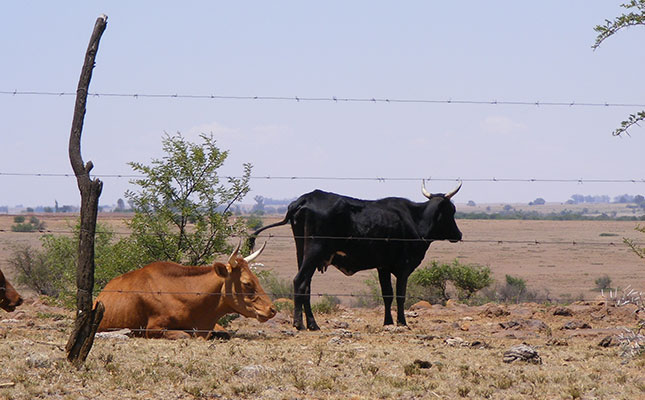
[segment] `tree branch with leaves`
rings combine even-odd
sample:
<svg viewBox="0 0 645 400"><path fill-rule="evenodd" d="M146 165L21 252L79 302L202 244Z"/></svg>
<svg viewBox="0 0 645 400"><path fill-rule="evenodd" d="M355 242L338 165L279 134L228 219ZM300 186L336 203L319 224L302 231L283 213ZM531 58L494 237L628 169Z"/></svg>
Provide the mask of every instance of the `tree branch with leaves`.
<svg viewBox="0 0 645 400"><path fill-rule="evenodd" d="M598 34L595 42L592 48L595 50L608 38L612 36L622 29L633 26L645 25L645 0L631 0L630 2L622 4L621 7L631 11L620 15L613 20L605 20L605 25L597 25L594 29ZM630 115L627 119L621 122L621 126L612 132L614 136L618 136L624 133L629 134L628 130L635 125L640 126L638 122L645 121L645 110Z"/></svg>
<svg viewBox="0 0 645 400"><path fill-rule="evenodd" d="M162 146L166 155L160 160L155 158L149 166L134 161L129 163L132 168L145 176L131 182L141 187L139 192L127 191L126 196L133 206L135 214L129 224L133 236L153 259L200 265L210 262L214 254L230 252L231 248L227 240L231 235L240 234L245 230L243 220L233 219L229 208L236 202L241 201L250 189L248 185L252 167L249 163L243 165L244 172L240 178L229 177L225 185L216 171L225 163L228 153L219 149L212 135L199 135L203 142L199 144L191 143L178 133L172 136L166 135L162 141Z"/></svg>

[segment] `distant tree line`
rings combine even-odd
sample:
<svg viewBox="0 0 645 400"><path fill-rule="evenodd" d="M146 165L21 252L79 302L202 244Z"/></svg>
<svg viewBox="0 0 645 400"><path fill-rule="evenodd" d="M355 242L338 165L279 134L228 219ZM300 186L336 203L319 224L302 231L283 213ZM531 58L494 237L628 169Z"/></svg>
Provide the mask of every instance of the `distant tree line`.
<svg viewBox="0 0 645 400"><path fill-rule="evenodd" d="M587 215L582 212L576 212L569 210L564 210L560 212L546 213L540 213L536 211L525 211L512 209L512 207L508 208L503 211L494 213L480 212L457 212L454 218L461 219L488 220L548 220L573 221L645 221L645 214L640 216L616 216L614 212L610 214L604 213L597 215Z"/></svg>
<svg viewBox="0 0 645 400"><path fill-rule="evenodd" d="M605 195L597 195L593 196L589 195L586 196L579 194L572 195L570 200L567 201L567 204L594 203L608 203L612 202L609 196ZM642 205L645 204L645 197L642 195L634 195L625 194L614 197L613 203L618 203L622 204L629 203L634 203L638 205Z"/></svg>

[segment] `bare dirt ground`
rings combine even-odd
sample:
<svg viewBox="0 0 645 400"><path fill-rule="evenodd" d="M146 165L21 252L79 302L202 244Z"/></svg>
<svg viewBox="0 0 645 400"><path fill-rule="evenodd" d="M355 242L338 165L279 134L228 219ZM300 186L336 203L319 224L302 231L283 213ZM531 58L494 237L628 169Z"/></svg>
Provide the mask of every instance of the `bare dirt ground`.
<svg viewBox="0 0 645 400"><path fill-rule="evenodd" d="M85 365L78 370L66 362L63 350L73 323L73 312L49 305L21 288L28 300L13 314L0 310L0 398L15 399L50 398L57 399L203 398L324 399L437 399L476 398L505 399L645 399L645 355L625 358L615 340L624 327L635 329L641 316L628 306L618 308L597 299L599 292L593 291L595 278L608 273L615 285L645 289L645 265L621 243L623 235L641 240L633 222L457 221L464 235L464 243L433 243L422 266L434 259L449 262L458 257L463 262L490 266L496 279L503 280L505 273L525 279L531 289L548 290L553 297L576 298L580 294L591 301L567 304L565 315L554 315L558 306L533 304L468 306L457 304L412 309L408 314L409 328L382 328L383 309L348 308L350 294L362 291L369 272L347 277L334 269L314 276L312 292L339 294L344 304L332 313L316 315L321 332L295 332L291 326L291 314L286 310L265 324L245 318L235 319L229 327L234 337L228 341L181 340L174 341L121 338L112 339L98 338ZM295 252L288 225L268 231L274 235L260 261L285 279L291 279L296 269ZM10 233L12 217L0 216L0 269L7 271L12 246L19 243L39 244L39 234ZM503 362L504 351L523 342L536 349L543 363ZM48 230L59 232L70 231L68 217L42 216ZM123 216L100 217L117 231L124 231ZM614 338L609 347L598 346L607 335Z"/></svg>

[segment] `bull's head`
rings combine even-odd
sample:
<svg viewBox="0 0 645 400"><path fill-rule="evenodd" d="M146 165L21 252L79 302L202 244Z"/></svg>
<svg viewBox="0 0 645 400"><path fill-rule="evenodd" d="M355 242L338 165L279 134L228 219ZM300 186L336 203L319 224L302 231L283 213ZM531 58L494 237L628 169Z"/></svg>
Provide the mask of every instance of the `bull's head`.
<svg viewBox="0 0 645 400"><path fill-rule="evenodd" d="M23 300L19 294L10 283L6 279L1 270L0 273L0 308L10 312L14 311L16 307L22 304Z"/></svg>
<svg viewBox="0 0 645 400"><path fill-rule="evenodd" d="M463 182L459 182L458 186L453 190L445 194L432 194L427 191L425 185L425 180L422 181L422 193L428 199L430 204L427 209L429 215L424 215L424 219L427 219L428 227L426 239L437 240L448 240L452 242L459 242L462 238L462 234L456 224L454 217L456 210L454 205L450 200L461 188Z"/></svg>
<svg viewBox="0 0 645 400"><path fill-rule="evenodd" d="M217 263L214 265L216 273L225 279L224 290L225 290L224 303L235 312L247 317L256 318L261 322L265 322L275 316L277 312L272 303L269 297L264 291L257 277L249 268L249 264L259 256L266 246L266 241L261 249L246 257L238 256L240 246L239 244L229 258L227 264Z"/></svg>

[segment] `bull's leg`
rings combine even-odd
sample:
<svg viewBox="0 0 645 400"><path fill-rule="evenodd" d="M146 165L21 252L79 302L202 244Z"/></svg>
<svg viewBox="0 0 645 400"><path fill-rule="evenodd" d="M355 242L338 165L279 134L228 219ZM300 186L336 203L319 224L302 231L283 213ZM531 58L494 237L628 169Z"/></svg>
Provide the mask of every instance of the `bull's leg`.
<svg viewBox="0 0 645 400"><path fill-rule="evenodd" d="M151 318L148 322L146 329L145 338L155 338L176 339L189 338L192 336L190 334L184 331L180 330L168 330L170 318L166 317L160 317L156 318Z"/></svg>
<svg viewBox="0 0 645 400"><path fill-rule="evenodd" d="M306 296L304 300L304 309L306 320L307 325L307 329L313 331L320 329L315 320L314 317L311 306L311 278L308 282L306 290Z"/></svg>
<svg viewBox="0 0 645 400"><path fill-rule="evenodd" d="M316 264L309 262L305 259L294 279L294 317L293 326L300 331L305 329L302 318L302 314L303 306L307 322L307 328L310 330L318 330L319 328L315 321L311 310L310 297L310 289L312 276L316 269Z"/></svg>
<svg viewBox="0 0 645 400"><path fill-rule="evenodd" d="M392 325L393 321L391 313L391 307L393 300L393 290L391 282L391 276L389 272L379 269L377 269L385 308L384 325Z"/></svg>
<svg viewBox="0 0 645 400"><path fill-rule="evenodd" d="M400 325L407 326L404 312L405 303L406 291L408 276L401 276L397 278L396 285L397 307L397 324Z"/></svg>

